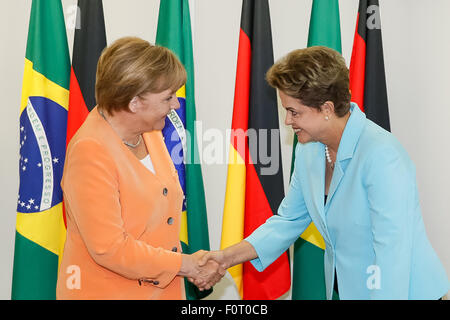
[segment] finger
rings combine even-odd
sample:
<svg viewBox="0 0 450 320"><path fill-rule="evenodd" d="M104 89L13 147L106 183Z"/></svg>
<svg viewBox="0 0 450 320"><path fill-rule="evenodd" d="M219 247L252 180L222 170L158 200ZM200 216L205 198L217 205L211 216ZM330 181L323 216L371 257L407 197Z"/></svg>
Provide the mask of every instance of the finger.
<svg viewBox="0 0 450 320"><path fill-rule="evenodd" d="M214 283L215 284L219 282L220 280L221 282L222 276L220 275L218 276L213 280L215 280Z"/></svg>
<svg viewBox="0 0 450 320"><path fill-rule="evenodd" d="M200 258L204 256L207 252L208 254L208 251L202 250L198 250L195 254Z"/></svg>
<svg viewBox="0 0 450 320"><path fill-rule="evenodd" d="M203 280L202 280L196 279L198 280L195 280L194 284L198 287L202 287L207 283Z"/></svg>
<svg viewBox="0 0 450 320"><path fill-rule="evenodd" d="M209 261L210 257L210 253L206 253L199 259L198 264L198 266L203 267L201 266L207 265L205 264Z"/></svg>

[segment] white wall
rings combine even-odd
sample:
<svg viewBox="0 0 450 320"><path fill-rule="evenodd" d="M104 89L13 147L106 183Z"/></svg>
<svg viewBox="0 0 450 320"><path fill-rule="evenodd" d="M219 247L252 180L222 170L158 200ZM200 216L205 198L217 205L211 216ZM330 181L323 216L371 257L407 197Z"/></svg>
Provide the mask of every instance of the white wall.
<svg viewBox="0 0 450 320"><path fill-rule="evenodd" d="M446 200L450 175L450 142L450 104L447 95L450 85L450 43L448 39L450 2L443 0L407 0L381 1L381 18L389 103L392 131L404 145L416 165L422 211L429 238L450 276L450 236L450 203ZM1 161L0 174L0 210L3 214L0 229L0 299L10 299L15 223L16 202L18 189L18 161L19 145L18 130L19 108L31 0L4 1L0 5L0 37L1 41L0 60L0 91L2 99L0 111ZM197 112L197 119L202 121L203 129L216 128L223 131L230 128L231 124L241 6L241 0L190 0L193 29ZM122 36L137 35L154 43L155 39L159 0L103 0L108 44ZM312 0L270 0L274 54L275 60L294 49L306 46L310 12ZM211 249L219 249L226 176L226 164L221 164L203 165L203 171L208 213ZM340 0L340 7L343 56L349 64L351 54L358 4L358 0ZM284 112L280 109L280 123L282 138L283 167L286 187L290 165L292 132L283 126ZM238 295L229 277L225 279L215 287L211 299L237 299ZM76 0L62 0L67 20L70 14L70 6L76 4ZM70 51L73 43L73 30L68 30ZM289 293L282 298L290 298Z"/></svg>

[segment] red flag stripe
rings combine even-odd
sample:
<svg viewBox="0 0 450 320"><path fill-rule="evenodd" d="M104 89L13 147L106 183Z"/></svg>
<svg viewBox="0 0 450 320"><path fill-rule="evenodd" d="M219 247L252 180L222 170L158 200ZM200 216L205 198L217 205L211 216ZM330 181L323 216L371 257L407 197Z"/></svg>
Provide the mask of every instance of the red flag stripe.
<svg viewBox="0 0 450 320"><path fill-rule="evenodd" d="M251 45L250 40L245 32L241 29L240 31L239 42L237 66L233 114L231 143L242 158L247 162L246 157L248 147L247 140L243 134L247 131L248 127L249 110L250 88L251 56ZM243 131L238 131L239 128Z"/></svg>
<svg viewBox="0 0 450 320"><path fill-rule="evenodd" d="M86 105L83 97L81 91L78 81L72 66L71 70L70 85L69 106L68 113L67 132L66 145L68 145L71 139L76 132L82 124L86 118L89 113L89 111Z"/></svg>
<svg viewBox="0 0 450 320"><path fill-rule="evenodd" d="M273 263L262 272L257 271L250 262L244 263L243 276L243 295L244 300L254 300L258 299L269 300L279 297L289 290L290 286L290 272L286 272L289 268L289 261L286 251ZM244 228L244 237L248 236L269 218L274 215L253 164L246 164L246 190L245 205Z"/></svg>
<svg viewBox="0 0 450 320"><path fill-rule="evenodd" d="M364 40L358 32L359 17L359 13L358 13L352 54L350 68L350 79L351 101L357 103L361 110L364 112L364 96L365 76L366 54L366 44Z"/></svg>

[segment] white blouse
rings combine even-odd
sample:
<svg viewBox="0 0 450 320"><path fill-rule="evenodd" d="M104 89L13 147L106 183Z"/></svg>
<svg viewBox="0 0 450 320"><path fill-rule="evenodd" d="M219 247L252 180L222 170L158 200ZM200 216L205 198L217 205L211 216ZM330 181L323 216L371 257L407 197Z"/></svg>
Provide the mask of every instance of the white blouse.
<svg viewBox="0 0 450 320"><path fill-rule="evenodd" d="M154 174L155 174L155 170L151 159L149 154L147 154L147 156L141 160L140 160L142 164L146 167Z"/></svg>

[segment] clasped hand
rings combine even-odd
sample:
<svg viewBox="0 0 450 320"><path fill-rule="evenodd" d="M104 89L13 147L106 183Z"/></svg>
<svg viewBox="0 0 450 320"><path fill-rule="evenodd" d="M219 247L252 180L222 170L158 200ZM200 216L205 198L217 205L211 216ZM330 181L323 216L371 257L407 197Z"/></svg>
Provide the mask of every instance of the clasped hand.
<svg viewBox="0 0 450 320"><path fill-rule="evenodd" d="M227 266L226 265L221 251L214 251L210 252L208 251L200 250L193 254L188 256L190 261L189 271L185 275L189 281L195 284L201 291L210 289L214 285L222 279L225 274Z"/></svg>

